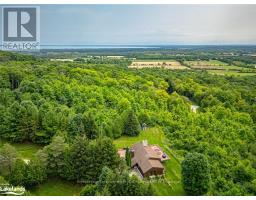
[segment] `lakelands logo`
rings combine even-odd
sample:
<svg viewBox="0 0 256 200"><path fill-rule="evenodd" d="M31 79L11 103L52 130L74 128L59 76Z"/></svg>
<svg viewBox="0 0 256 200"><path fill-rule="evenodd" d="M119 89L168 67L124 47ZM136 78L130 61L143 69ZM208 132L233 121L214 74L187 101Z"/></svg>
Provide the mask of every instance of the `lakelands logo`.
<svg viewBox="0 0 256 200"><path fill-rule="evenodd" d="M15 196L19 195L23 195L25 191L25 188L23 187L18 186L16 187L12 186L8 184L0 184L0 195L15 195Z"/></svg>
<svg viewBox="0 0 256 200"><path fill-rule="evenodd" d="M3 19L2 26L3 34L2 50L14 50L18 51L27 50L38 50L40 46L39 45L40 40L39 29L39 6L35 7L3 7L2 11L3 15L2 19Z"/></svg>

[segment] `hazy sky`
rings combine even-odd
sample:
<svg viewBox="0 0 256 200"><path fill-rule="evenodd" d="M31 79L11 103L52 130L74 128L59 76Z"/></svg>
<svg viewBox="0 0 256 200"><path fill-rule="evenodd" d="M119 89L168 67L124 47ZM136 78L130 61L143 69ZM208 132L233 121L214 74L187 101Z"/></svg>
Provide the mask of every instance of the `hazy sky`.
<svg viewBox="0 0 256 200"><path fill-rule="evenodd" d="M42 5L40 7L41 29L40 33L41 37L41 44L137 44L231 44L256 44L256 5Z"/></svg>

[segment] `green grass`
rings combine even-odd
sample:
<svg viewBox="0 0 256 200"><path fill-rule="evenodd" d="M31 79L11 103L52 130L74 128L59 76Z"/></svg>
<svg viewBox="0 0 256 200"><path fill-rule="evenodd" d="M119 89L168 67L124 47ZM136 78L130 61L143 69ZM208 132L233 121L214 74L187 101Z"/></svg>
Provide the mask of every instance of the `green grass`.
<svg viewBox="0 0 256 200"><path fill-rule="evenodd" d="M160 146L167 154L170 158L170 160L165 161L163 164L165 168L165 180L161 180L160 182L156 182L152 183L152 185L155 191L156 195L166 196L170 195L176 195L174 196L182 195L186 195L182 187L181 180L181 169L180 160L177 156L175 151L168 148L168 144L164 134L160 129L156 128L151 128L144 131L142 131L139 136L133 137L123 136L116 140L114 142L117 148L130 147L135 143L147 139L149 144L156 144Z"/></svg>
<svg viewBox="0 0 256 200"><path fill-rule="evenodd" d="M229 70L207 70L209 73L219 75L227 75L232 76L230 75L237 76L256 76L256 73L252 72L252 73L241 72Z"/></svg>
<svg viewBox="0 0 256 200"><path fill-rule="evenodd" d="M114 140L114 143L117 148L130 147L135 143L147 139L150 144L156 144L160 146L167 154L170 158L170 160L164 162L165 170L165 178L160 181L154 182L152 185L156 195L160 195L164 196L171 195L185 195L185 193L180 182L181 172L180 160L177 155L175 151L168 148L168 144L164 134L162 130L158 128L150 128L145 131L142 131L139 136L135 137L122 136L118 139ZM31 191L31 195L48 196L54 196L58 195L65 196L69 196L78 195L82 187L82 186L63 180L55 178L51 178ZM27 142L25 143L11 143L17 150L20 155L23 159L31 159L35 154L42 146ZM7 141L1 141L0 146L1 147Z"/></svg>
<svg viewBox="0 0 256 200"><path fill-rule="evenodd" d="M80 190L81 192L82 187L81 185L75 184L71 182L63 180L56 178L50 178L52 179L48 179L47 181L30 191L32 195L39 196L70 196L79 195Z"/></svg>
<svg viewBox="0 0 256 200"><path fill-rule="evenodd" d="M4 140L1 140L0 144L0 148L3 144L7 143L11 144L14 148L15 147L18 153L22 159L30 159L34 157L36 152L40 149L44 148L43 147L39 145L29 142L19 143L11 143Z"/></svg>
<svg viewBox="0 0 256 200"><path fill-rule="evenodd" d="M224 62L217 60L211 60L207 61L205 60L202 60L198 61L187 61L183 62L189 65L204 65L219 66L227 66L228 64Z"/></svg>
<svg viewBox="0 0 256 200"><path fill-rule="evenodd" d="M145 131L140 131L142 132L138 135L140 136L133 137L127 136L123 136L115 140L114 141L115 146L118 148L131 147L134 143L139 142L146 139L148 140L149 144L157 144L161 145L164 138L164 133L157 128L150 128L152 129L148 129Z"/></svg>

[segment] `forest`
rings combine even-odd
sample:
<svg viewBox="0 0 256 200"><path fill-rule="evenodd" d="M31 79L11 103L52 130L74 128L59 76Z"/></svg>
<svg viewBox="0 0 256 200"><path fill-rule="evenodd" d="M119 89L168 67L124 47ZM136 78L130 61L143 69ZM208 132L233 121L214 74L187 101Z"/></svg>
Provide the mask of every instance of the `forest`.
<svg viewBox="0 0 256 200"><path fill-rule="evenodd" d="M82 186L79 195L156 195L156 189L150 181L145 181L129 175L129 167L117 154L117 148L114 142L124 136L133 137L140 136L142 124L162 130L167 140L167 145L169 149L177 154L181 162L181 182L187 195L256 195L256 81L255 76L222 76L211 74L206 71L188 70L170 70L158 68L130 69L126 67L132 63L130 59L115 60L111 59L89 59L85 61L70 62L50 61L45 55L41 56L27 55L0 51L0 183L8 183L14 186L23 186L26 190L25 195L31 195L33 188L52 178L56 178ZM214 54L208 49L210 55L201 57L197 50L186 60L207 59L214 59L252 69L255 64L254 57L245 56L240 58L236 56L224 57L220 55L221 50L215 49ZM21 158L13 144L28 143L36 144L42 147L29 162ZM130 56L140 59L155 59L156 55L150 56L140 52L129 52ZM162 51L158 58L169 59L175 59L183 62L186 58L173 55L166 56ZM196 113L191 111L191 104L199 106ZM239 55L244 55L244 49L234 50ZM197 180L197 184L189 180Z"/></svg>

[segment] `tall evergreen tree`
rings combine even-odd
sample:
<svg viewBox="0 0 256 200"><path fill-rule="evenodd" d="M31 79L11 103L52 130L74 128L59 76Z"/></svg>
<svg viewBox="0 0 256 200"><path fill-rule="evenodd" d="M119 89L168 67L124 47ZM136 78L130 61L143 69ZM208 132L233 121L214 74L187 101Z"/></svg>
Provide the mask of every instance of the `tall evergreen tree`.
<svg viewBox="0 0 256 200"><path fill-rule="evenodd" d="M126 163L128 167L131 167L131 153L129 148L128 147L126 148L125 157Z"/></svg>
<svg viewBox="0 0 256 200"><path fill-rule="evenodd" d="M97 189L99 192L103 192L107 185L112 183L108 182L110 181L110 177L114 175L112 170L109 168L105 166L102 169L102 171L99 177L99 179L96 184L97 185Z"/></svg>
<svg viewBox="0 0 256 200"><path fill-rule="evenodd" d="M70 150L68 154L68 161L67 166L70 170L69 171L69 179L74 180L78 182L84 182L90 178L90 171L88 171L89 166L93 164L93 159L89 159L95 155L91 152L89 152L89 142L86 137L83 137L78 135L73 142L70 148Z"/></svg>
<svg viewBox="0 0 256 200"><path fill-rule="evenodd" d="M21 105L20 114L20 116L18 128L19 133L24 135L24 139L29 139L31 140L35 134L38 127L38 123L39 119L38 110L36 106L34 105L32 101L22 101L20 105Z"/></svg>
<svg viewBox="0 0 256 200"><path fill-rule="evenodd" d="M35 186L40 183L41 183L47 178L47 174L46 169L42 162L40 160L36 159L32 159L27 165L26 171L25 184L24 186L27 187L31 187Z"/></svg>
<svg viewBox="0 0 256 200"><path fill-rule="evenodd" d="M46 159L47 165L46 163L47 169L47 173L51 175L56 176L58 175L62 177L63 176L65 176L65 159L67 152L68 146L65 142L64 138L60 136L56 136L58 137L55 137L50 145L44 147L43 152L43 153L47 155Z"/></svg>
<svg viewBox="0 0 256 200"><path fill-rule="evenodd" d="M71 117L68 123L68 135L72 138L73 138L78 135L85 135L85 129L83 119L83 117L81 113L80 113L78 114L77 114Z"/></svg>
<svg viewBox="0 0 256 200"><path fill-rule="evenodd" d="M129 110L131 111L128 111L127 117L124 125L124 134L127 135L131 136L135 136L139 135L140 131L140 125L138 119L133 110Z"/></svg>
<svg viewBox="0 0 256 200"><path fill-rule="evenodd" d="M10 184L14 185L15 186L24 186L25 182L26 174L26 167L27 167L25 162L23 160L19 159L17 159L14 164L13 169L12 169L10 174L9 176L9 180Z"/></svg>
<svg viewBox="0 0 256 200"><path fill-rule="evenodd" d="M84 114L84 122L85 132L88 139L96 139L99 134L99 129L96 123L95 118L91 112Z"/></svg>
<svg viewBox="0 0 256 200"><path fill-rule="evenodd" d="M12 146L9 144L7 143L3 145L3 146L0 150L0 169L9 173L11 173L11 171L17 158L17 153L16 149Z"/></svg>

